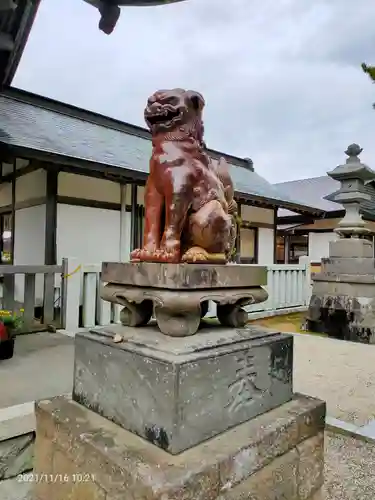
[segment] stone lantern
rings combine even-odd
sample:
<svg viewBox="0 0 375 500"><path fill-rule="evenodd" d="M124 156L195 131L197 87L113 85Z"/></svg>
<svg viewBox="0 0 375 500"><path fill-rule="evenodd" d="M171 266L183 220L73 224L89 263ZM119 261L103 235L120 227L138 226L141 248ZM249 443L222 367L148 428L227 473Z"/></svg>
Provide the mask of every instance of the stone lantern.
<svg viewBox="0 0 375 500"><path fill-rule="evenodd" d="M345 164L337 166L335 169L327 173L332 178L342 183L338 191L326 197L326 199L339 203L345 208L345 216L340 222L335 230L341 237L360 237L366 235L371 232L367 228L360 211L364 203L370 201L371 197L366 190L364 183L375 178L375 172L361 162L358 157L362 150L358 144L351 144L345 152L348 157Z"/></svg>
<svg viewBox="0 0 375 500"><path fill-rule="evenodd" d="M362 150L357 144L352 144L346 149L347 158L346 163L337 167L327 174L332 178L341 182L341 186L337 191L325 198L343 205L345 211L345 215L335 230L341 237L336 241L330 242L329 251L329 257L321 260L321 273L312 275L313 287L307 318L307 329L316 332L323 332L333 337L364 343L375 343L375 264L373 244L365 237L371 233L362 217L361 212L368 202L372 201L371 191L366 187L366 182L375 178L375 172L361 162L358 157Z"/></svg>

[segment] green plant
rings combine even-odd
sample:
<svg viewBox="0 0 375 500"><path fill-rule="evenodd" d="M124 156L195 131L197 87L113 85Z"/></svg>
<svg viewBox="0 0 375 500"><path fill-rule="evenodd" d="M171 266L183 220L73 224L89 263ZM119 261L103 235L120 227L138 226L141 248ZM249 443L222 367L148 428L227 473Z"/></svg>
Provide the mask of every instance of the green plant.
<svg viewBox="0 0 375 500"><path fill-rule="evenodd" d="M0 310L0 342L11 339L17 332L20 328L23 322L23 318L22 314L17 314L13 312L5 310ZM22 310L19 312L21 313L24 311Z"/></svg>
<svg viewBox="0 0 375 500"><path fill-rule="evenodd" d="M375 66L369 66L364 63L362 63L361 66L362 70L367 74L373 83L375 83ZM375 104L373 104L373 108L375 108Z"/></svg>

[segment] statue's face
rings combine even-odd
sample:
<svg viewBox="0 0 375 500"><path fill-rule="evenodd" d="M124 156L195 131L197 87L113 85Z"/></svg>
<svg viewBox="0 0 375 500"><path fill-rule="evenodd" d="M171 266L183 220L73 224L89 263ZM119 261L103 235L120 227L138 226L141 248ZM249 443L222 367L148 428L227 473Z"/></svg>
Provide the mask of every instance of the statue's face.
<svg viewBox="0 0 375 500"><path fill-rule="evenodd" d="M148 100L144 114L146 123L153 134L155 133L171 131L186 124L195 118L201 118L202 110L204 106L204 100L202 95L194 91L186 91L182 89L173 89L171 90L160 90L154 93Z"/></svg>

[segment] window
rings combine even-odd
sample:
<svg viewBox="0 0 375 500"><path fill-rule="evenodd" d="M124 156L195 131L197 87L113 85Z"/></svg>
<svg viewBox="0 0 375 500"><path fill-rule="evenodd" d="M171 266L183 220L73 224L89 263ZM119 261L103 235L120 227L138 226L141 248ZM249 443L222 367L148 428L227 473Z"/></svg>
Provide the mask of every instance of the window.
<svg viewBox="0 0 375 500"><path fill-rule="evenodd" d="M283 235L281 236L277 236L276 241L276 260L277 264L284 264L285 262L285 236Z"/></svg>
<svg viewBox="0 0 375 500"><path fill-rule="evenodd" d="M12 217L11 213L0 214L0 238L1 260L1 264L6 264L12 261L11 257L12 247Z"/></svg>
<svg viewBox="0 0 375 500"><path fill-rule="evenodd" d="M257 228L241 228L240 237L241 242L240 247L241 263L253 264L257 262L258 258L257 254L258 244L258 232Z"/></svg>
<svg viewBox="0 0 375 500"><path fill-rule="evenodd" d="M278 235L276 239L276 259L278 264L298 264L300 257L308 255L308 235L303 235L287 233L283 235Z"/></svg>
<svg viewBox="0 0 375 500"><path fill-rule="evenodd" d="M290 242L289 256L288 263L295 264L299 264L299 258L303 256L308 256L308 235L291 235Z"/></svg>

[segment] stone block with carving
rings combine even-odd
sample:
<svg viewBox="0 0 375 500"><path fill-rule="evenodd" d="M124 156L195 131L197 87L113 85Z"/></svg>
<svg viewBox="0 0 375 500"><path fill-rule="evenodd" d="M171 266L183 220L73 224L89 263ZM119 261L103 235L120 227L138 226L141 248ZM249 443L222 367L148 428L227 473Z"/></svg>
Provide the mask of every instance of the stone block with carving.
<svg viewBox="0 0 375 500"><path fill-rule="evenodd" d="M243 306L265 301L269 295L262 286L267 285L267 267L261 266L228 264L224 265L200 264L128 263L104 262L102 268L102 281L106 284L102 287L101 296L104 300L123 305L121 320L124 325L135 326L145 326L154 314L160 332L172 336L186 336L196 334L202 318L207 312L210 299L217 303L217 316L221 324L228 327L240 327L246 324L248 316Z"/></svg>
<svg viewBox="0 0 375 500"><path fill-rule="evenodd" d="M138 329L115 326L98 331L76 335L74 386L73 397L76 401L172 453L177 453L240 423L289 401L292 397L293 337L251 327L239 329L218 329L208 328L193 337L183 338L167 338L154 327ZM119 344L112 340L120 332L123 339Z"/></svg>

